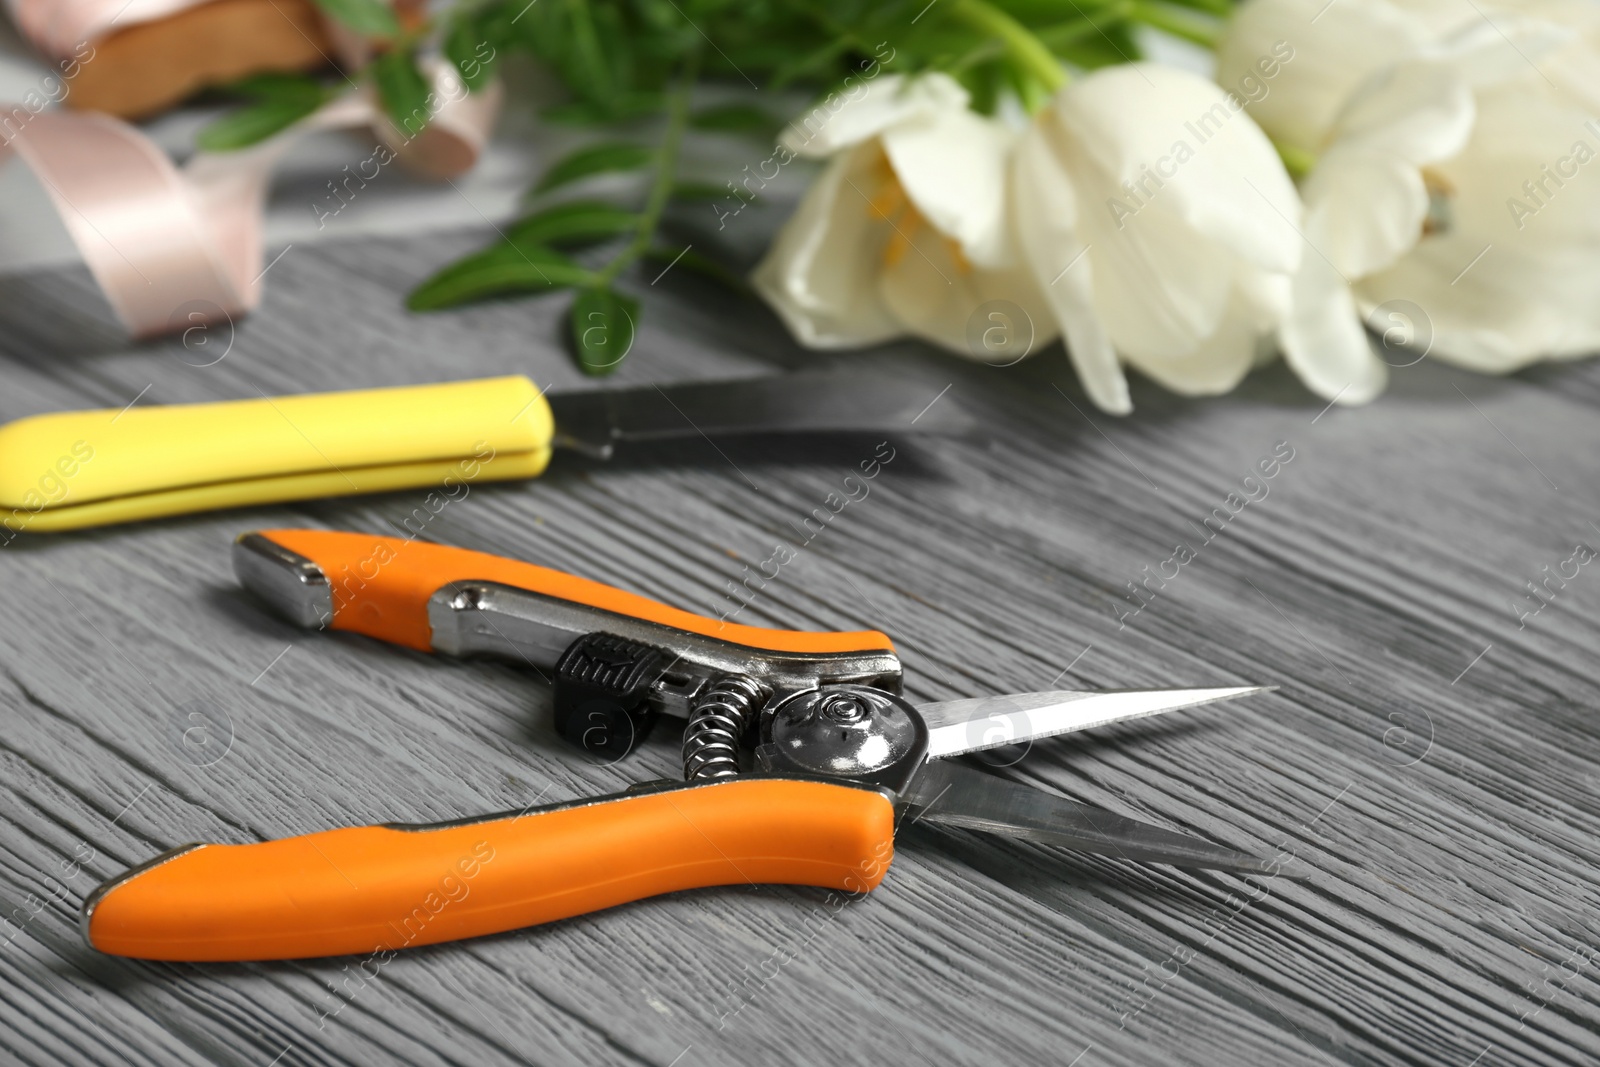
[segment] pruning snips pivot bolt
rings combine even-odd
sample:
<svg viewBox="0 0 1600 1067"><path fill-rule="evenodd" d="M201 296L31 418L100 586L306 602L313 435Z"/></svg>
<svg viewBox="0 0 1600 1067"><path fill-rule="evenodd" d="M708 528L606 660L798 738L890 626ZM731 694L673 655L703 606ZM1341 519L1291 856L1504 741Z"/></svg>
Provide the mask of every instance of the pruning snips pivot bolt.
<svg viewBox="0 0 1600 1067"><path fill-rule="evenodd" d="M361 633L421 650L493 657L555 671L556 704L567 736L620 753L657 717L684 717L684 782L649 782L622 793L445 823L360 826L247 845L194 844L170 851L101 885L85 903L82 928L91 946L117 955L192 961L311 957L395 949L517 929L676 890L745 883L787 883L861 892L877 887L890 865L897 820L906 816L1139 861L1257 872L1268 867L1249 855L948 762L947 757L1258 692L1257 687L1017 694L914 706L902 698L900 662L888 637L878 632L808 633L763 629L697 616L622 590L531 564L449 547L361 534L281 529L244 535L236 544L236 570L244 584L296 624Z"/></svg>

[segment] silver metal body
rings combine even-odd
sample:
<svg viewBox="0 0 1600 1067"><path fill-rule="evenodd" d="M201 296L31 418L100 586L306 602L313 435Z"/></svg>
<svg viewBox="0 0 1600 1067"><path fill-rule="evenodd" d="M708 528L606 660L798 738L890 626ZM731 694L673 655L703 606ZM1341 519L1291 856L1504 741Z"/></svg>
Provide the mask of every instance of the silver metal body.
<svg viewBox="0 0 1600 1067"><path fill-rule="evenodd" d="M263 600L279 615L295 625L313 629L326 627L332 621L334 608L331 584L318 564L281 546L260 534L248 533L237 538L233 551L233 562L236 575L243 585Z"/></svg>
<svg viewBox="0 0 1600 1067"><path fill-rule="evenodd" d="M928 763L899 801L923 822L975 830L1133 861L1259 873L1271 870L1269 864L1251 855L1172 830L1158 827L954 763Z"/></svg>
<svg viewBox="0 0 1600 1067"><path fill-rule="evenodd" d="M863 686L827 685L780 701L763 716L756 766L767 773L809 775L888 789L901 813L912 812L921 821L987 832L1131 860L1257 873L1268 869L1258 858L1181 833L1148 824L956 764L935 761L930 745L933 734L921 711L897 697ZM1058 694L1026 694L1023 699L1046 709ZM988 701L983 700L973 711L986 713Z"/></svg>
<svg viewBox="0 0 1600 1067"><path fill-rule="evenodd" d="M568 645L585 634L600 631L671 650L680 661L658 688L657 710L676 717L688 718L689 702L710 677L724 674L750 677L777 694L813 687L821 681L854 682L900 692L901 668L898 656L890 650L872 649L849 653L814 654L777 652L741 645L492 582L457 582L440 589L429 599L428 612L435 650L459 657L482 656L542 668L551 667Z"/></svg>
<svg viewBox="0 0 1600 1067"><path fill-rule="evenodd" d="M934 381L905 373L890 374L854 368L772 375L741 380L557 393L547 396L556 426L553 444L607 460L619 444L714 436L787 433L965 432L975 423Z"/></svg>
<svg viewBox="0 0 1600 1067"><path fill-rule="evenodd" d="M930 760L1039 739L1261 692L1263 687L1248 686L1231 688L1146 690L1062 691L1001 695L921 705L919 709L930 730Z"/></svg>

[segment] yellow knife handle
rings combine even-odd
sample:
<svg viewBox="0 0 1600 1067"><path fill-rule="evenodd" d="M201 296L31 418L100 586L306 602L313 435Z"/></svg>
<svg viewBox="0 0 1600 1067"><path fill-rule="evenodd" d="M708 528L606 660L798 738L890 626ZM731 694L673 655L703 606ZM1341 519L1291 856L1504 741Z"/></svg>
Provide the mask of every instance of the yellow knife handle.
<svg viewBox="0 0 1600 1067"><path fill-rule="evenodd" d="M549 461L554 425L549 406L537 386L524 376L512 376L461 382L196 404L57 413L25 418L0 427L0 525L12 530L50 531L219 508L438 485L453 477L464 482L527 478L541 473Z"/></svg>
<svg viewBox="0 0 1600 1067"><path fill-rule="evenodd" d="M888 796L874 789L812 780L736 778L611 797L456 824L356 827L255 844L191 846L173 851L102 885L85 902L81 927L91 947L113 955L181 961L261 960L366 953L385 959L397 949L500 932L574 916L668 892L704 887L773 883L819 886L862 894L879 885L893 857L894 812Z"/></svg>

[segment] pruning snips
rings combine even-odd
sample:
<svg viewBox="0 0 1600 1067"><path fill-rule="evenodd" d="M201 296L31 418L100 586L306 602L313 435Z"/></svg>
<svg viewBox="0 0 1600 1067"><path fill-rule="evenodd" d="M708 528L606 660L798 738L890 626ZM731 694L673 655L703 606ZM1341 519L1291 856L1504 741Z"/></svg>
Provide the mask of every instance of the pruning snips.
<svg viewBox="0 0 1600 1067"><path fill-rule="evenodd" d="M621 756L659 718L684 719L683 781L645 783L621 793L442 823L351 827L244 845L191 844L171 850L102 884L84 903L82 932L93 947L115 955L187 961L295 958L384 951L518 929L673 891L728 885L787 883L862 893L877 887L891 864L897 820L910 817L1146 862L1256 872L1268 869L1254 857L949 762L949 757L1254 693L1258 687L1031 693L912 705L901 696L901 663L888 636L878 632L814 633L756 628L688 613L629 592L536 565L451 547L355 533L278 529L243 535L234 548L240 581L293 623L359 633L424 651L496 657L552 673L557 726L569 740Z"/></svg>

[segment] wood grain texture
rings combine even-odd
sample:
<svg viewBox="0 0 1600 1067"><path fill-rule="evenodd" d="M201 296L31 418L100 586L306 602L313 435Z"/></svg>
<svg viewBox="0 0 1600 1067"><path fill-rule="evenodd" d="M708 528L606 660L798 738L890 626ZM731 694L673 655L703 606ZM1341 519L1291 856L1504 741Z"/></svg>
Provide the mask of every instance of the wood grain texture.
<svg viewBox="0 0 1600 1067"><path fill-rule="evenodd" d="M574 754L552 735L547 687L503 665L443 661L344 635L301 634L267 616L234 586L226 548L242 529L297 525L393 532L422 493L263 508L14 541L0 551L7 611L0 619L0 902L12 918L0 956L0 1055L22 1063L439 1064L1057 1063L1062 1064L1589 1064L1600 1058L1600 949L1597 648L1600 572L1588 566L1533 618L1514 612L1525 582L1600 539L1600 364L1584 363L1491 381L1424 361L1368 409L1326 411L1281 369L1258 374L1233 396L1196 403L1136 385L1137 415L1120 421L1092 411L1057 348L1009 370L974 366L905 345L858 357L913 370L985 420L979 441L894 439L895 459L737 618L793 628L885 629L901 647L916 700L1058 686L1276 683L1273 695L1043 744L995 772L1261 854L1292 853L1283 876L1264 881L1125 864L919 824L904 832L891 876L873 896L835 911L819 891L761 887L683 893L533 930L406 952L363 980L350 959L264 965L178 966L100 957L78 939L77 906L97 881L178 842L250 840L373 821L430 821L601 792L677 772L670 730L624 764L604 765ZM515 301L420 318L401 315L397 296L478 236L296 248L273 267L265 308L238 326L220 363L171 341L126 344L81 270L0 281L0 416L483 376L525 370L549 386L582 384L559 345L561 300ZM536 483L481 486L428 521L427 538L557 566L703 612L727 607L726 584L771 553L876 444L862 440L687 443L593 464L563 456ZM767 313L674 271L652 287L624 383L745 374L808 362ZM1280 441L1294 452L1259 499L1208 541L1197 528ZM1196 556L1132 619L1124 588L1183 542ZM194 712L226 724L203 766L182 743Z"/></svg>

